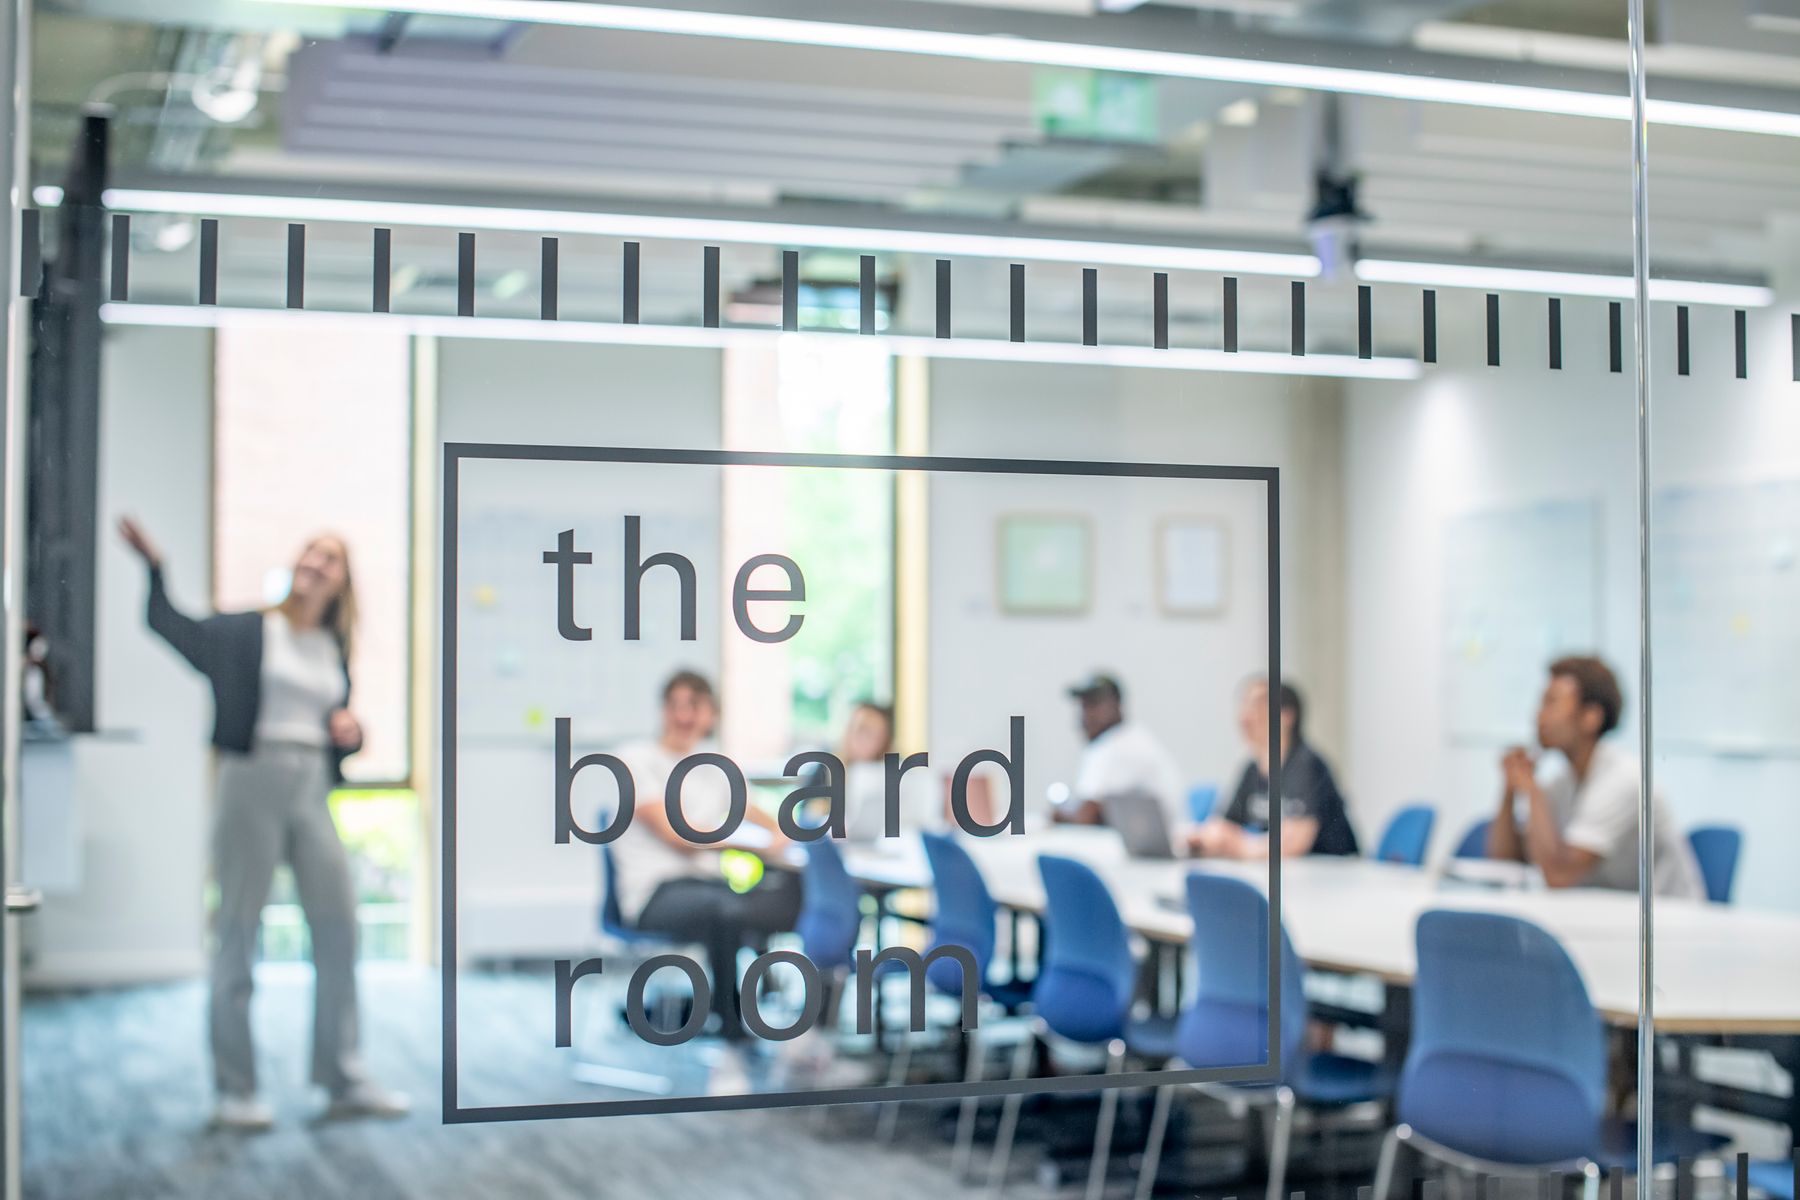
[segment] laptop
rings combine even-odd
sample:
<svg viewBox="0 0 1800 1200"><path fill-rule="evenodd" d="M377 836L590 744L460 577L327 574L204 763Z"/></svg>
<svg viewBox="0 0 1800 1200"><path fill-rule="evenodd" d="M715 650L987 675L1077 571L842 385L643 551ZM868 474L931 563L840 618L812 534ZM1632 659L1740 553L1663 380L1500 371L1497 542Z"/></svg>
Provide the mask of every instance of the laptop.
<svg viewBox="0 0 1800 1200"><path fill-rule="evenodd" d="M1177 857L1172 835L1163 806L1156 796L1141 788L1100 798L1104 822L1118 832L1131 858L1169 860Z"/></svg>

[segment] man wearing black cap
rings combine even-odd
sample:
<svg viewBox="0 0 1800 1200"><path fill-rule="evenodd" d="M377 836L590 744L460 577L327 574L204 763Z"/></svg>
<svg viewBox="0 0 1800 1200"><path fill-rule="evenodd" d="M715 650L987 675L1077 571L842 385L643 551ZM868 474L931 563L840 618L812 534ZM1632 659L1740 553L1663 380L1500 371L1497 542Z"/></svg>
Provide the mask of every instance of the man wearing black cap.
<svg viewBox="0 0 1800 1200"><path fill-rule="evenodd" d="M1070 798L1052 814L1056 821L1096 824L1102 822L1101 801L1109 797L1140 790L1154 795L1167 813L1171 830L1186 824L1181 818L1179 772L1172 757L1148 729L1125 721L1121 685L1113 675L1097 672L1068 688L1068 694L1080 702L1080 725L1089 742L1082 753Z"/></svg>

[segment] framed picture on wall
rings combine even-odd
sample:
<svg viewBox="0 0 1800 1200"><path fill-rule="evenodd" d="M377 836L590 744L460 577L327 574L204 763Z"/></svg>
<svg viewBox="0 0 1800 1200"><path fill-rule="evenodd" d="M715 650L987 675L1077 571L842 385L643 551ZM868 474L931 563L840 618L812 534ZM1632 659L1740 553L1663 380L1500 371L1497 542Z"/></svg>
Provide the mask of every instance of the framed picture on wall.
<svg viewBox="0 0 1800 1200"><path fill-rule="evenodd" d="M1165 615L1211 617L1222 615L1227 607L1228 566L1228 530L1222 518L1184 515L1163 517L1157 527L1157 592L1159 608Z"/></svg>
<svg viewBox="0 0 1800 1200"><path fill-rule="evenodd" d="M997 582L1000 611L1018 615L1079 615L1091 609L1092 531L1090 520L1082 515L1038 514L1011 514L999 518L996 537Z"/></svg>

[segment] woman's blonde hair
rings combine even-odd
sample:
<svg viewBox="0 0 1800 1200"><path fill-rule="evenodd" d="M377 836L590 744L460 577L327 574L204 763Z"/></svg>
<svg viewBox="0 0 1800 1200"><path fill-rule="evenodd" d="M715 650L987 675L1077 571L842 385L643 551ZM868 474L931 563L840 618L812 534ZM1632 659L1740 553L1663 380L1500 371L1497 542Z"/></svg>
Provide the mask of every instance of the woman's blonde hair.
<svg viewBox="0 0 1800 1200"><path fill-rule="evenodd" d="M321 618L321 624L333 633L347 657L351 654L358 617L358 607L348 544L341 536L333 533L322 533L309 539L305 548L309 549L318 542L329 538L337 545L343 566L344 578L338 593L326 607ZM290 587L289 595L274 607L291 618L295 601Z"/></svg>

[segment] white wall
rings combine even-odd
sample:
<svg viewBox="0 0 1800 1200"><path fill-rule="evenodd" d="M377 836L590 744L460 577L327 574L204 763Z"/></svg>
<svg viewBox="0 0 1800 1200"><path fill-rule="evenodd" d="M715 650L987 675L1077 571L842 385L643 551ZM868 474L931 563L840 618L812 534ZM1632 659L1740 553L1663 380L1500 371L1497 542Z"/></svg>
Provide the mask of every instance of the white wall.
<svg viewBox="0 0 1800 1200"><path fill-rule="evenodd" d="M1260 484L1157 484L988 477L934 480L931 486L931 734L934 765L949 769L967 748L1004 745L1007 715L1025 715L1031 768L1026 799L1038 804L1048 781L1071 781L1082 743L1067 685L1097 667L1121 673L1130 718L1148 726L1174 754L1187 781L1232 785L1245 755L1235 727L1235 689L1243 677L1266 667L1265 518ZM931 367L931 449L937 454L1270 466L1281 469L1283 669L1310 697L1309 733L1328 755L1340 746L1339 386L1337 382L1115 368L942 361ZM1086 512L1093 520L1097 569L1093 609L1086 617L1024 617L1001 613L995 603L995 524L1001 514ZM1160 514L1221 513L1229 524L1231 596L1220 618L1167 617L1155 599L1153 533Z"/></svg>
<svg viewBox="0 0 1800 1200"><path fill-rule="evenodd" d="M1455 514L1563 499L1597 499L1601 509L1602 654L1613 664L1628 692L1627 738L1637 677L1638 602L1635 400L1629 374L1607 371L1605 301L1564 302L1565 371L1545 368L1544 299L1508 296L1502 301L1503 368L1485 367L1479 297L1448 293L1439 308L1443 364L1412 385L1357 381L1348 388L1345 437L1347 774L1371 829L1399 804L1422 797L1440 808L1434 851L1445 854L1473 820L1490 815L1498 796L1497 747L1451 745L1444 732L1441 663L1444 522ZM1654 487L1800 477L1800 386L1792 382L1787 323L1791 302L1752 315L1750 381L1733 381L1730 311L1693 309L1693 376L1675 375L1672 307L1653 307ZM1800 909L1800 889L1785 862L1800 830L1800 760L1659 752L1658 779L1684 827L1717 820L1739 825L1747 834L1736 897L1743 904ZM1519 696L1519 739L1529 740L1536 696Z"/></svg>
<svg viewBox="0 0 1800 1200"><path fill-rule="evenodd" d="M211 334L205 331L152 328L109 328L103 346L97 651L99 736L76 739L76 785L83 887L73 895L48 895L40 912L23 923L28 984L101 984L179 977L202 969L210 782L210 696L202 679L144 625L145 577L139 562L120 546L111 529L120 514L135 514L164 547L171 593L181 605L203 610L210 600Z"/></svg>
<svg viewBox="0 0 1800 1200"><path fill-rule="evenodd" d="M445 339L439 343L439 440L669 448L717 448L720 444L721 357L718 351ZM464 742L458 756L458 950L465 959L581 953L597 941L598 851L581 843L557 846L551 833L552 746L547 729L540 735ZM668 666L691 665L718 677L717 613L702 601L701 641L668 653ZM716 489L708 494L645 496L644 512L693 511L716 523L719 501ZM642 698L643 727L589 733L602 741L647 732L655 718L656 696L650 691ZM577 811L600 804L599 781L586 771L576 787ZM693 553L703 589L718 585L717 563Z"/></svg>

